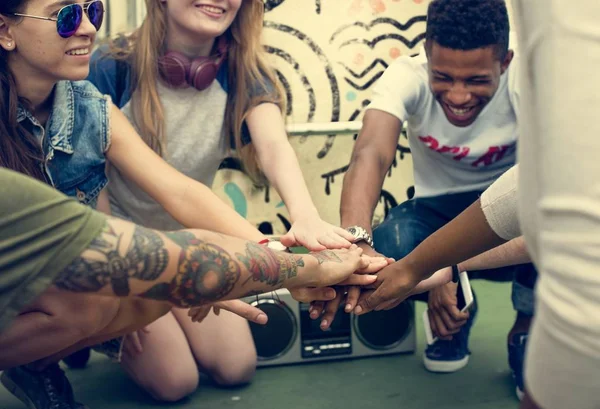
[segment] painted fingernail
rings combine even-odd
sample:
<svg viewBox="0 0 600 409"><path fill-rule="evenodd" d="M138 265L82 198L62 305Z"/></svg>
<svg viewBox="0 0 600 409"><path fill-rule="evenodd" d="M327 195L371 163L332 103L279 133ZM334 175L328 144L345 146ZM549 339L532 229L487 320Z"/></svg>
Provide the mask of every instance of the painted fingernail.
<svg viewBox="0 0 600 409"><path fill-rule="evenodd" d="M321 323L321 327L322 329L326 329L328 324L328 321L327 320L323 320Z"/></svg>
<svg viewBox="0 0 600 409"><path fill-rule="evenodd" d="M349 313L349 311L350 313L352 309L352 305L350 304L346 304L345 308L345 312Z"/></svg>
<svg viewBox="0 0 600 409"><path fill-rule="evenodd" d="M362 313L363 310L361 306L357 306L355 309L355 314L358 314Z"/></svg>
<svg viewBox="0 0 600 409"><path fill-rule="evenodd" d="M327 290L325 294L327 298L334 298L336 295L335 290L331 289Z"/></svg>
<svg viewBox="0 0 600 409"><path fill-rule="evenodd" d="M318 318L318 316L317 311L312 311L310 315L311 318L314 319Z"/></svg>
<svg viewBox="0 0 600 409"><path fill-rule="evenodd" d="M311 305L309 308L309 313L312 313L314 307Z"/></svg>

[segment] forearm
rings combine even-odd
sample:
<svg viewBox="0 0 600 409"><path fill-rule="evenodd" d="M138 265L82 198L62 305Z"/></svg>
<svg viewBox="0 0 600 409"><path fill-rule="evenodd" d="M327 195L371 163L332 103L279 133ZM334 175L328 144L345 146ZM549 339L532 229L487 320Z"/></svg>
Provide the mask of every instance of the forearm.
<svg viewBox="0 0 600 409"><path fill-rule="evenodd" d="M399 136L402 130L402 123L400 119L388 113L374 109L368 109L364 115L362 128L355 143L349 168L344 177L340 210L341 226L346 227L357 225L366 229L370 234L374 210L380 197L385 176L394 160Z"/></svg>
<svg viewBox="0 0 600 409"><path fill-rule="evenodd" d="M136 226L123 220L109 219L103 231L82 254L65 269L55 282L56 286L64 290L125 297L137 296L154 300L165 301L179 307L187 307L242 297L251 294L266 292L281 288L294 288L315 285L320 260L311 255L300 256L271 250L255 243L200 230L196 230L162 233Z"/></svg>
<svg viewBox="0 0 600 409"><path fill-rule="evenodd" d="M380 160L377 160L375 156L366 152L360 152L354 154L349 168L344 178L341 199L340 214L342 227L347 227L355 225L361 226L371 233L371 227L374 211L381 194L381 190L385 176L389 168L388 164Z"/></svg>
<svg viewBox="0 0 600 409"><path fill-rule="evenodd" d="M240 215L232 208L226 204L208 187L190 178L188 188L182 189L183 195L171 197L163 204L166 211L187 228L207 230L258 242L266 237L258 229Z"/></svg>
<svg viewBox="0 0 600 409"><path fill-rule="evenodd" d="M271 143L268 149L263 149L264 154L259 159L266 177L279 194L288 209L292 222L302 219L315 217L319 217L317 209L312 200L309 192L296 155L288 140L284 140Z"/></svg>
<svg viewBox="0 0 600 409"><path fill-rule="evenodd" d="M520 264L530 263L531 259L526 247L524 237L520 236L499 246L458 264L459 271L472 271L498 268L508 266Z"/></svg>
<svg viewBox="0 0 600 409"><path fill-rule="evenodd" d="M121 173L125 177L135 183L165 209L173 218L186 227L205 229L251 240L259 241L265 237L253 226L230 207L225 204L210 188L178 171L161 158L144 143L120 110L113 105L111 120L112 142L106 154L108 159ZM130 154L135 151L135 155Z"/></svg>
<svg viewBox="0 0 600 409"><path fill-rule="evenodd" d="M492 269L531 262L524 238L521 236L467 260L459 263L457 265L459 271L472 271ZM433 274L428 278L419 282L411 294L418 294L446 284L452 280L452 271L450 267L444 267Z"/></svg>
<svg viewBox="0 0 600 409"><path fill-rule="evenodd" d="M138 173L143 173L143 169L133 168L128 169L129 175L135 172L138 185L170 214L174 219L187 228L208 230L250 240L259 241L266 238L260 231L219 198L209 187L168 167L160 174L159 178L152 179L141 177Z"/></svg>
<svg viewBox="0 0 600 409"><path fill-rule="evenodd" d="M480 201L477 200L457 217L434 233L413 250L409 255L397 263L408 264L410 269L415 272L417 277L422 281L441 268L453 265L469 259L486 251L495 248L506 241L498 236L491 228L487 222L481 207Z"/></svg>

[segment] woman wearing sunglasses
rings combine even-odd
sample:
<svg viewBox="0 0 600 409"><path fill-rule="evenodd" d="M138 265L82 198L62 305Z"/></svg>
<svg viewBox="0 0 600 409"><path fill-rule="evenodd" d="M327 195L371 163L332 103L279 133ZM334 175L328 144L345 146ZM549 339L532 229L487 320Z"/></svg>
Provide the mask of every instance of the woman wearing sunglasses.
<svg viewBox="0 0 600 409"><path fill-rule="evenodd" d="M227 233L257 241L265 238L253 226L224 204L204 185L177 172L144 144L123 114L88 82L77 81L88 77L90 53L104 14L102 1L76 2L49 0L2 0L0 8L0 166L11 168L46 182L86 204L106 209L109 205L103 190L107 183L105 172L106 160L164 207L182 225ZM86 297L69 297L46 294L30 306L0 338L0 368L4 369L34 361L59 352L93 334L111 327L122 311L129 312L129 316L116 328L121 329L133 319L148 323L169 310L159 304L129 303ZM56 363L43 368L17 367L4 371L2 378L4 384L30 407L83 407L74 401L70 386ZM145 312L154 318L143 317Z"/></svg>
<svg viewBox="0 0 600 409"><path fill-rule="evenodd" d="M245 170L258 183L270 182L281 196L289 211L293 224L289 233L281 239L285 245L300 244L312 250L347 247L354 237L344 230L324 222L320 217L311 199L295 154L287 138L282 114L285 110L284 94L273 71L266 62L261 40L264 8L263 0L146 0L147 15L141 27L131 36L120 36L94 55L89 79L104 93L109 94L138 130L148 145L168 160L172 166L210 187L220 164L232 148L241 160ZM127 373L158 400L177 400L193 392L198 385L198 369L208 373L220 384L229 385L248 382L254 373L256 357L247 323L232 315L215 316L211 312L201 324L192 323L187 311L174 310L143 331L126 338L122 363ZM130 182L117 167L111 167L109 188L111 209L115 214L153 228L174 229L181 227L155 201Z"/></svg>

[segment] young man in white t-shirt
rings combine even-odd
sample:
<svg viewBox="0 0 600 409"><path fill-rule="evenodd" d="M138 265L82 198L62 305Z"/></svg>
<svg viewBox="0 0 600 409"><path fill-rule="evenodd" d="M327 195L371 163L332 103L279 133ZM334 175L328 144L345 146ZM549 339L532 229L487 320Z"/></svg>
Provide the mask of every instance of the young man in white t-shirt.
<svg viewBox="0 0 600 409"><path fill-rule="evenodd" d="M517 84L517 65L513 60L514 52L508 48L510 28L506 6L503 0L433 0L429 6L425 48L417 57L401 57L392 64L375 86L372 102L365 113L362 130L355 145L350 166L344 180L341 207L341 224L365 239L361 245L369 249L373 211L379 198L385 176L394 159L402 124L406 123L414 165L415 198L405 202L390 211L385 221L372 232L375 251L396 259L402 258L427 237L456 216L476 200L485 189L516 162L519 96ZM424 363L429 370L437 372L453 372L465 366L469 360L468 335L477 310L472 308L470 316L457 309L456 284L449 284L428 293L430 317L434 331L441 339L426 349ZM518 313L517 319L509 334L509 360L518 385L522 389L522 358L533 309L533 286L536 274L531 264L514 267L513 304ZM357 292L350 292L348 303L354 305Z"/></svg>

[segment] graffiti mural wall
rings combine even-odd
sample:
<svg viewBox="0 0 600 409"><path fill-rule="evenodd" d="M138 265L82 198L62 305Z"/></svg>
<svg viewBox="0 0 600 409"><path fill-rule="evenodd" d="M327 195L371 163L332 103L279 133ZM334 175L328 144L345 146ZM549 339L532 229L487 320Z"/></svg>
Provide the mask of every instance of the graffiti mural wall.
<svg viewBox="0 0 600 409"><path fill-rule="evenodd" d="M416 54L422 44L425 30L425 18L428 1L420 0L266 0L265 44L287 93L290 105L287 114L287 123L328 122L360 120L371 96L372 87L381 76L387 66L400 56ZM343 177L348 165L355 138L351 135L323 135L319 136L291 137L291 142L297 153L311 194L323 218L332 223L339 223L339 204ZM226 165L215 180L214 191L240 213L266 233L282 234L289 228L289 216L278 195L270 189L256 191L245 177L233 166ZM400 138L395 162L386 179L375 217L375 223L380 222L388 209L412 196L412 168L411 157L405 136Z"/></svg>
<svg viewBox="0 0 600 409"><path fill-rule="evenodd" d="M416 54L423 43L426 11L430 0L264 0L266 11L264 41L278 75L287 92L288 102L287 122L291 124L361 120L365 107L369 104L373 86L381 76L387 66L400 56ZM332 223L339 223L339 204L343 177L347 169L355 138L351 135L322 135L303 137L292 137L291 142L297 153L311 194L323 218ZM212 187L218 195L264 232L278 234L284 233L290 225L289 216L278 195L269 189L257 191L242 173L234 160L226 160ZM411 157L406 138L401 136L396 155L396 159L385 181L383 191L375 213L374 224L381 222L390 208L413 196ZM144 0L104 0L109 15L99 38L135 29L145 16ZM511 15L510 1L506 1Z"/></svg>

